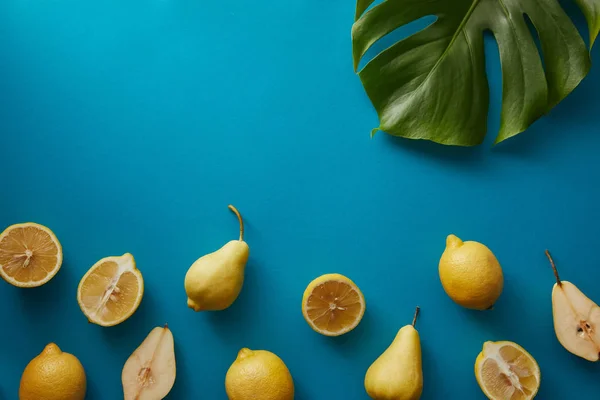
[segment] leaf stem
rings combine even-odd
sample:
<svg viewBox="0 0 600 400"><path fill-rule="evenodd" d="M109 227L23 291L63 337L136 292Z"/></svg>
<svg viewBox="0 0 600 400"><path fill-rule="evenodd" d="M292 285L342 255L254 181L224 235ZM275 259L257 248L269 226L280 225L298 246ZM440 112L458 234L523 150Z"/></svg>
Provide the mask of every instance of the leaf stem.
<svg viewBox="0 0 600 400"><path fill-rule="evenodd" d="M240 228L240 232L239 241L243 241L244 239L244 225L242 217L238 210L232 205L229 205L228 207L237 217L239 221Z"/></svg>

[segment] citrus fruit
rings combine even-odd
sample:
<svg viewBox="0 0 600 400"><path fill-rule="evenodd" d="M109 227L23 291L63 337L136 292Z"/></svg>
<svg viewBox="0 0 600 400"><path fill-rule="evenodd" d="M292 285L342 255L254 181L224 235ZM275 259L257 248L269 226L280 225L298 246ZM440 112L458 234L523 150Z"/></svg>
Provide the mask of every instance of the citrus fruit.
<svg viewBox="0 0 600 400"><path fill-rule="evenodd" d="M77 297L80 307L90 322L103 326L114 326L128 319L137 309L142 299L144 290L143 278L136 266L135 260L131 254L127 253L119 257L106 257L94 264L81 280L78 288Z"/></svg>
<svg viewBox="0 0 600 400"><path fill-rule="evenodd" d="M263 350L258 350L254 351L244 348L240 350L236 359L227 372L225 382L226 392L229 400L294 400L294 385L292 377L286 365L278 356L271 352Z"/></svg>
<svg viewBox="0 0 600 400"><path fill-rule="evenodd" d="M302 301L302 311L305 319L312 329L326 336L339 336L352 330L359 324L364 314L366 306L364 296L355 283L345 276L338 274L325 274L312 281L305 290Z"/></svg>
<svg viewBox="0 0 600 400"><path fill-rule="evenodd" d="M446 242L446 248L439 262L439 276L444 289L450 298L459 305L471 309L484 310L492 308L502 292L504 283L502 269L498 261L489 248L480 243L472 241L464 242L454 235L448 235Z"/></svg>
<svg viewBox="0 0 600 400"><path fill-rule="evenodd" d="M524 349L516 343L506 341L492 342L488 341L484 343L482 351L477 357L475 365L475 373L477 381L485 395L492 400L526 400L533 399L536 395L540 385L541 376L539 366L533 357Z"/></svg>
<svg viewBox="0 0 600 400"><path fill-rule="evenodd" d="M19 395L19 400L84 400L86 392L86 375L83 367L79 360L74 356L67 353L63 353L56 344L52 343L46 346L42 353L37 356L28 364L23 373L20 384Z"/></svg>
<svg viewBox="0 0 600 400"><path fill-rule="evenodd" d="M55 276L62 264L62 248L58 240L52 231L46 227L35 223L24 223L10 226L0 235L0 276L9 283L15 286L27 288L40 286L46 283Z"/></svg>

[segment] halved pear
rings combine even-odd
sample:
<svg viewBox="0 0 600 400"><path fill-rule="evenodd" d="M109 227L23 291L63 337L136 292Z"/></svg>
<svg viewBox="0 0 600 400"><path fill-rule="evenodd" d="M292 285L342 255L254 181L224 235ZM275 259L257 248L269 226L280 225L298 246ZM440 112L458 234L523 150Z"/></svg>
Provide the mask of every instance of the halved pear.
<svg viewBox="0 0 600 400"><path fill-rule="evenodd" d="M598 361L600 357L600 308L573 284L567 281L560 280L556 266L548 250L546 250L546 254L549 259L557 281L553 288L552 299L554 326L557 337L560 343L570 352L589 361Z"/></svg>
<svg viewBox="0 0 600 400"><path fill-rule="evenodd" d="M167 325L154 328L138 348L134 351L125 364L122 373L122 381L124 393L124 400L159 400L167 396L174 384L176 376L176 367L173 336Z"/></svg>

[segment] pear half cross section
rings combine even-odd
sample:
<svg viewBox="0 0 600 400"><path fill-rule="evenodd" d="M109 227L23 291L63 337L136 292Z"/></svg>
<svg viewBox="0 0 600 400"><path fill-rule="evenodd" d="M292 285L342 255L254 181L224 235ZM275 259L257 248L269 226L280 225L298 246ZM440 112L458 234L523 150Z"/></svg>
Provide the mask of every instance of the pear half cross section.
<svg viewBox="0 0 600 400"><path fill-rule="evenodd" d="M176 365L174 349L174 337L167 325L154 328L142 343L127 360L122 371L122 380L124 400L159 400L165 398L173 387L176 377Z"/></svg>
<svg viewBox="0 0 600 400"><path fill-rule="evenodd" d="M560 279L556 266L550 252L546 249L546 254L554 272L556 280L552 293L552 302L554 326L558 340L566 350L580 357L593 362L598 361L600 357L600 307L590 299L572 283Z"/></svg>

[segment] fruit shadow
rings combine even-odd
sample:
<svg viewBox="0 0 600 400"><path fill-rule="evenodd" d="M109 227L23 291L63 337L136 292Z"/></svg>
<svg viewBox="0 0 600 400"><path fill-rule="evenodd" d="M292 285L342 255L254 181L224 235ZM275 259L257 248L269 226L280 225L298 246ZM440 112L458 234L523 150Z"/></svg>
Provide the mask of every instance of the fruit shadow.
<svg viewBox="0 0 600 400"><path fill-rule="evenodd" d="M186 399L186 394L192 392L192 388L190 384L193 377L187 375L192 372L189 370L187 360L185 356L186 353L183 351L181 346L179 346L175 342L175 356L177 369L177 373L175 382L173 387L166 399Z"/></svg>
<svg viewBox="0 0 600 400"><path fill-rule="evenodd" d="M297 400L311 400L303 384L299 380L295 379L294 380L294 399Z"/></svg>
<svg viewBox="0 0 600 400"><path fill-rule="evenodd" d="M507 324L506 321L515 321L514 313L515 311L512 305L501 301L488 310L476 310L464 308L457 305L455 306L459 308L456 312L458 313L457 318L472 328L476 326L477 338L481 347L486 340L496 341L505 340L519 342L518 335L514 332L517 328L512 324ZM527 348L526 343L518 343L520 344ZM506 292L501 296L510 296Z"/></svg>
<svg viewBox="0 0 600 400"><path fill-rule="evenodd" d="M433 385L428 385L427 382L434 380L436 376L447 373L447 371L439 362L439 354L437 358L435 353L431 351L426 341L422 341L421 344L422 359L423 379L425 383L423 386L422 398L428 399L429 398L435 398L437 394L446 392L445 388L440 386L445 382L439 379L435 386Z"/></svg>
<svg viewBox="0 0 600 400"><path fill-rule="evenodd" d="M584 360L578 356L572 354L562 347L556 338L556 348L563 353L562 354L561 364L564 370L573 371L577 371L577 375L586 376L588 381L597 381L597 377L600 369L600 364L597 362L591 362ZM558 388L561 386L557 386L557 390ZM558 382L558 379L555 380Z"/></svg>
<svg viewBox="0 0 600 400"><path fill-rule="evenodd" d="M152 314L152 310L155 309L155 303L153 297L149 291L146 291L139 307L131 317L119 325L111 327L99 327L105 340L110 344L114 351L129 355L133 350L137 348L143 339L150 331L154 327L165 323L167 321L156 321Z"/></svg>
<svg viewBox="0 0 600 400"><path fill-rule="evenodd" d="M204 312L208 321L208 325L219 332L219 336L223 337L228 342L241 342L244 337L248 336L248 330L256 326L255 322L255 310L261 310L260 297L260 293L262 285L259 279L258 266L254 260L250 259L245 270L245 276L243 288L235 302L226 310L214 312L212 311ZM246 329L239 329L242 325Z"/></svg>
<svg viewBox="0 0 600 400"><path fill-rule="evenodd" d="M102 392L96 383L96 382L93 381L89 379L87 381L87 386L85 400L101 400L102 398Z"/></svg>
<svg viewBox="0 0 600 400"><path fill-rule="evenodd" d="M77 303L73 301L76 297L78 281L73 275L73 271L68 262L64 262L58 273L47 283L41 287L24 289L20 288L13 288L18 291L20 299L20 306L26 310L23 314L33 321L44 324L51 321L54 317L49 310L51 309L64 311L76 306Z"/></svg>
<svg viewBox="0 0 600 400"><path fill-rule="evenodd" d="M354 352L355 353L359 353L363 351L365 347L369 347L367 342L371 338L375 338L374 326L375 326L373 317L367 308L359 325L353 330L343 335L335 337L329 337L321 335L321 340L326 341L331 344L333 348L346 354Z"/></svg>

